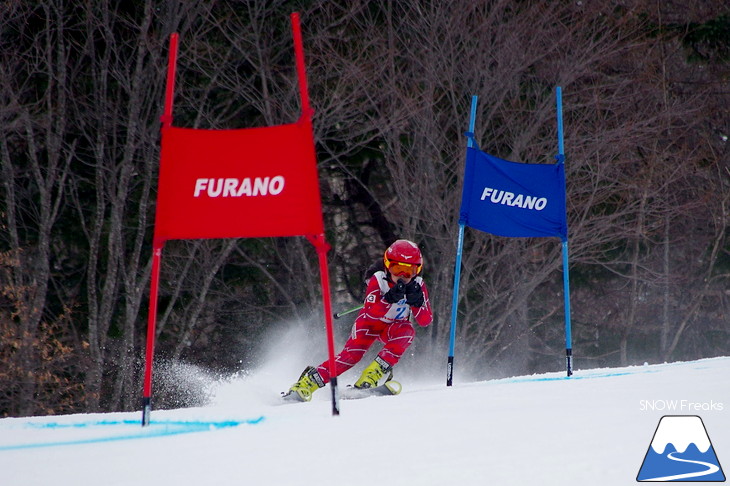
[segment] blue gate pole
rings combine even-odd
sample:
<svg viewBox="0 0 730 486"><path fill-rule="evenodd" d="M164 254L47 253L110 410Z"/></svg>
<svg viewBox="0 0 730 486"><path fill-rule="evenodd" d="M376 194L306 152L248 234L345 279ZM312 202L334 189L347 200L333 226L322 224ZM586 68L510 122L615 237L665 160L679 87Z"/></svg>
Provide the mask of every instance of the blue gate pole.
<svg viewBox="0 0 730 486"><path fill-rule="evenodd" d="M447 363L447 386L452 386L453 382L453 376L454 354L459 295L459 289L462 257L464 232L465 224L460 221L459 226L455 267L453 296L452 301L449 353ZM469 124L469 134L467 144L468 149L474 146L473 140L475 127L476 112L478 96L472 95Z"/></svg>
<svg viewBox="0 0 730 486"><path fill-rule="evenodd" d="M456 330L457 310L458 310L459 290L461 265L463 244L464 228L464 224L460 222L459 226L456 261L455 265L454 286L452 304L449 351L447 363L447 386L452 386L453 382L453 374L454 354Z"/></svg>
<svg viewBox="0 0 730 486"><path fill-rule="evenodd" d="M564 298L565 328L566 352L566 366L567 376L570 377L573 373L572 337L571 324L570 299L569 274L568 240L566 231L565 238L562 241L562 253ZM564 151L563 123L562 102L562 90L559 85L556 89L557 119L558 143L558 163L564 163L565 158ZM567 230L567 214L566 216L566 230ZM567 200L567 192L565 196Z"/></svg>

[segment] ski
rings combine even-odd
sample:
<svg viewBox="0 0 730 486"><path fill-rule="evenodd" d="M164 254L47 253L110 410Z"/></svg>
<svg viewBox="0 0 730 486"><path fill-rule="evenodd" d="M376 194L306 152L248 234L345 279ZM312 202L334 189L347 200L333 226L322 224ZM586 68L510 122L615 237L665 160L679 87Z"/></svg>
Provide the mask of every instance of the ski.
<svg viewBox="0 0 730 486"><path fill-rule="evenodd" d="M301 398L299 394L293 391L289 391L287 392L281 392L281 399L283 403L303 403L308 401Z"/></svg>
<svg viewBox="0 0 730 486"><path fill-rule="evenodd" d="M402 389L402 386L398 381L390 380L379 386L372 388L356 388L352 386L348 386L340 392L340 397L345 400L354 399L358 399L376 396L387 396L396 395L400 393Z"/></svg>

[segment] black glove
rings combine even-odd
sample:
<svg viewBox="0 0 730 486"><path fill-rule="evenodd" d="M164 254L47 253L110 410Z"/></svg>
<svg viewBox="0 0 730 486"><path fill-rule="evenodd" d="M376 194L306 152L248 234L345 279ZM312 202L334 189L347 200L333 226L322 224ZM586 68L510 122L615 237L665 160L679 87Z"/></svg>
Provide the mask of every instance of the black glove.
<svg viewBox="0 0 730 486"><path fill-rule="evenodd" d="M417 281L413 280L407 284L405 289L406 303L410 306L421 307L424 303L425 298L423 292L421 285Z"/></svg>
<svg viewBox="0 0 730 486"><path fill-rule="evenodd" d="M404 298L406 290L406 285L400 278L397 283L387 292L385 293L383 297L386 302L393 304L398 302Z"/></svg>

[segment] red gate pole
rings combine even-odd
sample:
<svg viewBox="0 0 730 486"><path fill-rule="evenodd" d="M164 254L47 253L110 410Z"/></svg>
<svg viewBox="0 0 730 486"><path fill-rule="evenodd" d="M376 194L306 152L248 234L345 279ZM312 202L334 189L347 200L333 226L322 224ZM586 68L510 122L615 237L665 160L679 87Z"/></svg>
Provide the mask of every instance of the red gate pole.
<svg viewBox="0 0 730 486"><path fill-rule="evenodd" d="M154 356L154 350L156 330L156 322L158 298L159 276L160 264L162 249L162 243L155 242L153 246L153 257L151 275L151 281L146 350L144 381L142 427L149 425L151 409L152 379L152 371Z"/></svg>
<svg viewBox="0 0 730 486"><path fill-rule="evenodd" d="M314 245L318 255L321 283L327 339L329 368L330 370L330 386L332 394L332 415L336 416L340 414L335 357L334 334L332 310L330 296L330 288L328 272L327 257L326 255L330 248L329 244L325 240L324 233L316 236L308 236L309 241Z"/></svg>
<svg viewBox="0 0 730 486"><path fill-rule="evenodd" d="M324 234L307 236L308 240L314 245L318 255L327 339L330 380L330 385L332 393L332 416L339 416L339 400L337 386L337 377L335 359L334 333L327 260L327 253L330 247L325 238ZM302 111L300 121L306 122L311 129L311 120L313 113L309 100L302 37L298 12L293 12L291 16L293 38L295 51L295 56ZM311 134L312 142L312 150L314 147L313 134Z"/></svg>
<svg viewBox="0 0 730 486"><path fill-rule="evenodd" d="M162 251L164 240L159 239L155 236L153 240L153 245L150 294L147 335L144 379L143 392L143 408L142 427L149 425L152 405L152 372L154 357L154 349L156 334L156 324L160 267ZM174 33L170 35L169 55L164 110L161 118L163 134L165 129L172 125L172 116L176 67L178 46L178 34Z"/></svg>
<svg viewBox="0 0 730 486"><path fill-rule="evenodd" d="M303 44L299 19L299 14L295 12L291 14L292 29L295 52L295 58L297 73L301 102L301 117L311 119L313 112L310 106L309 100L305 65L304 58Z"/></svg>

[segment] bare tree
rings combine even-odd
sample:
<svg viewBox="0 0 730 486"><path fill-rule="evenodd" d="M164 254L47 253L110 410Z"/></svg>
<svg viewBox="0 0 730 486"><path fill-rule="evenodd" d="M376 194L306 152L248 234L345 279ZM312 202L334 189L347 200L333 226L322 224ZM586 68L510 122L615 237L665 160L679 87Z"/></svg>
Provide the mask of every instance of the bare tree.
<svg viewBox="0 0 730 486"><path fill-rule="evenodd" d="M37 404L33 398L39 382L34 379L33 370L38 369L40 358L36 345L44 316L48 309L49 287L53 279L51 263L54 240L53 231L64 202L65 179L68 175L70 161L75 156L75 146L69 122L70 94L68 89L69 63L67 44L64 36L65 20L60 3L51 1L35 8L25 5L13 5L4 16L2 87L4 129L0 137L3 189L3 245L15 255L16 264L10 267L8 284L21 294L16 294L20 341L17 356L19 366L27 372L23 381L17 385L18 414L29 414L35 411ZM49 22L36 31L30 30L24 20L37 14Z"/></svg>

